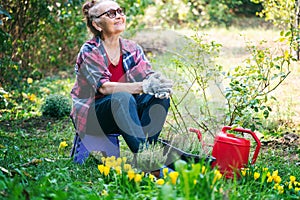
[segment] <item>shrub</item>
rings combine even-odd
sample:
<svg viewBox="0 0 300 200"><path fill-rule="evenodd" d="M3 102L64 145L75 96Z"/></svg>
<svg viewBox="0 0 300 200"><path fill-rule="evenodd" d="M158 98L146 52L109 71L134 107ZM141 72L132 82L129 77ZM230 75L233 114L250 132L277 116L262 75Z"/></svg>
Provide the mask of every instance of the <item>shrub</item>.
<svg viewBox="0 0 300 200"><path fill-rule="evenodd" d="M69 99L66 97L62 95L54 94L55 95L50 95L46 98L45 102L42 106L41 108L43 116L53 117L57 118L61 118L66 116L69 115L71 109L71 105Z"/></svg>

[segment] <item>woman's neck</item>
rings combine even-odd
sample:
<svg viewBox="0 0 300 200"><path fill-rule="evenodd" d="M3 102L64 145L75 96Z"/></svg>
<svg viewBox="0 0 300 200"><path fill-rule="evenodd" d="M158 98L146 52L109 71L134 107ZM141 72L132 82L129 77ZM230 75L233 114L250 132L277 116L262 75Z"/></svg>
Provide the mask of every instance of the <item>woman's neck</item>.
<svg viewBox="0 0 300 200"><path fill-rule="evenodd" d="M119 48L119 38L121 37L117 36L112 36L114 37L109 37L105 38L103 42L106 47L110 49L114 49Z"/></svg>

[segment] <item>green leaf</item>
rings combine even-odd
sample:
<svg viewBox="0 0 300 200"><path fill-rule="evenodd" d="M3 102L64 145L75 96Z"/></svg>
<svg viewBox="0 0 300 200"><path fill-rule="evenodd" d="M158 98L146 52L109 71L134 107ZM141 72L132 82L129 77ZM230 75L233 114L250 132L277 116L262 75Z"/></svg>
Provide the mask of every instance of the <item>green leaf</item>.
<svg viewBox="0 0 300 200"><path fill-rule="evenodd" d="M285 37L289 37L287 36L291 35L291 31L287 31L285 34Z"/></svg>
<svg viewBox="0 0 300 200"><path fill-rule="evenodd" d="M280 36L283 36L284 34L284 30L280 31Z"/></svg>
<svg viewBox="0 0 300 200"><path fill-rule="evenodd" d="M188 168L187 167L188 165L186 164L188 163L182 160L179 160L175 162L175 167L176 171L181 171Z"/></svg>
<svg viewBox="0 0 300 200"><path fill-rule="evenodd" d="M269 116L269 110L264 110L263 114L265 119L267 119Z"/></svg>

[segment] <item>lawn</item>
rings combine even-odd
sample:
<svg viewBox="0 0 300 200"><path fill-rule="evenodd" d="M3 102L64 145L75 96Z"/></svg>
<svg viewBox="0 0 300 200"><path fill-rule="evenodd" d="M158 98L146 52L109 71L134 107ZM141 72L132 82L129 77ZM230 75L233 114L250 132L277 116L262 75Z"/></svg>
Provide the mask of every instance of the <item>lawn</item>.
<svg viewBox="0 0 300 200"><path fill-rule="evenodd" d="M292 65L292 72L284 82L273 92L279 102L272 105L273 111L269 119L263 122L266 130L257 132L263 144L256 163L243 169L239 178L233 179L227 179L216 169L211 169L207 162L187 163L179 160L176 164L176 173L165 174L163 178L157 179L149 174L141 172L130 165L130 158L127 158L128 150L121 138L121 153L122 159L111 158L104 160L100 158L90 157L84 165L74 164L69 156L75 131L69 117L58 119L41 116L40 107L47 96L52 93L59 94L69 97L69 92L75 79L66 72L41 80L33 80L31 92L36 94L36 98L32 99L28 98L27 102L21 103L14 111L0 110L0 199L7 199L260 199L300 199L300 140L299 136L300 124L299 113L300 108L299 97L300 69L298 63ZM274 40L278 37L279 31L254 26L248 27L215 28L201 31L207 40L213 40L222 45L220 55L216 60L216 64L222 64L225 70L240 64L247 56L244 39L257 42L263 39L267 41L266 45L274 48ZM173 55L179 52L178 41L185 41L183 35L191 35L192 30L173 31L159 32L159 37L151 31L152 38L156 38L155 43L148 42L143 39L148 38L151 42L151 37L142 37L138 35L134 38L151 52L154 60L154 67L165 72L163 66L170 64L171 57L159 55L166 50ZM167 121L162 137L171 137L173 118L171 114ZM211 136L206 135L207 142L211 142ZM196 124L191 122L185 122L197 128ZM153 51L153 43L158 47ZM217 127L225 125L219 123ZM67 146L62 145L65 141Z"/></svg>

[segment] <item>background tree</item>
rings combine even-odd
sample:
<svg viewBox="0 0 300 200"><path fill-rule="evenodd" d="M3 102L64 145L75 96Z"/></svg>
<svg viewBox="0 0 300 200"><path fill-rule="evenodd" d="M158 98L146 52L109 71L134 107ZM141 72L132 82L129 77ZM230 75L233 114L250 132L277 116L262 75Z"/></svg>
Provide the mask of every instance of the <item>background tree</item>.
<svg viewBox="0 0 300 200"><path fill-rule="evenodd" d="M267 21L271 21L275 26L279 27L282 31L282 35L288 36L288 42L290 43L290 47L296 51L296 56L299 61L299 16L300 18L299 9L299 1L297 0L250 0L255 3L262 4L263 7L262 11L257 13L257 15L263 18Z"/></svg>
<svg viewBox="0 0 300 200"><path fill-rule="evenodd" d="M1 10L0 15L1 24L0 39L0 48L1 52L0 57L0 88L13 93L13 97L17 99L22 99L21 92L27 88L26 81L28 77L35 79L40 79L48 75L55 74L61 70L71 69L79 49L88 36L81 12L81 7L84 2L83 0L45 0L41 1L37 0L23 0L17 1L11 0L7 0L0 3ZM133 27L137 25L137 18L143 14L144 10L151 1L149 0L142 0L138 2L131 0L121 2L128 12L128 21L129 27Z"/></svg>

